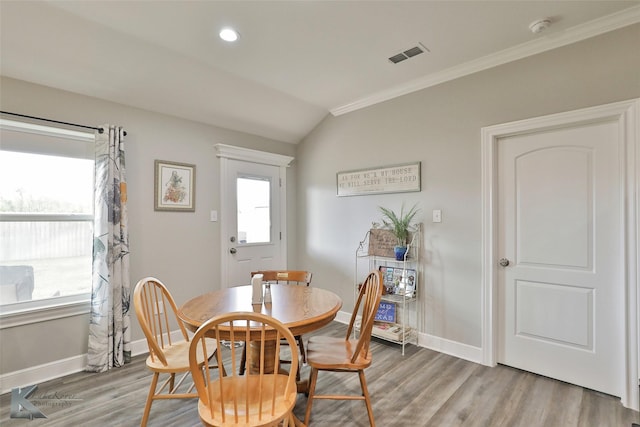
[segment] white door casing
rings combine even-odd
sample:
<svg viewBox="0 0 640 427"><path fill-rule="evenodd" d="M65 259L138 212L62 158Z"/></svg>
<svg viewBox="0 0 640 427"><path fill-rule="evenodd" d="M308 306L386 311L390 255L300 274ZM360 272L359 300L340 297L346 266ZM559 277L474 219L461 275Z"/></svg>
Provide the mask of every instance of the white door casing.
<svg viewBox="0 0 640 427"><path fill-rule="evenodd" d="M274 268L287 264L286 244L287 240L286 217L286 170L293 157L226 145L216 144L217 155L220 159L221 205L220 227L221 245L221 287L226 287L249 283L250 272L257 269ZM270 242L263 244L243 244L238 242L237 227L236 183L238 176L249 177L260 177L271 183L271 214L272 226Z"/></svg>
<svg viewBox="0 0 640 427"><path fill-rule="evenodd" d="M565 257L561 262L574 265L570 268L558 266L552 267L555 273L561 272L566 277L578 275L584 286L566 285L557 287L553 285L558 280L541 277L534 278L525 276L516 280L509 275L518 273L517 267L499 267L498 262L507 248L501 246L500 200L499 159L505 156L503 143L508 140L525 142L530 135L547 131L552 133L564 128L587 128L601 124L614 128L618 140L612 141L616 178L620 190L614 197L618 231L613 237L619 254L613 275L619 274L623 306L617 308L620 312L617 350L621 366L611 384L621 390L617 393L625 406L638 410L638 285L639 240L638 235L638 198L639 174L638 132L640 103L637 99L602 106L483 128L482 133L483 177L483 279L482 283L483 363L493 367L504 355L499 352L499 286L502 278L508 283L517 283L518 292L530 301L542 300L553 293L557 302L580 301L572 306L572 314L551 308L551 312L564 317L565 327L550 332L550 322L532 321L530 304L517 304L516 296L507 292L506 297L523 311L507 313L504 320L512 329L514 321L519 320L519 344L544 341L534 336L547 332L557 341L552 347L564 346L586 354L593 353L604 336L594 322L592 330L574 320L596 313L594 294L598 292L585 285L585 277L595 270L602 272L593 254L571 248L551 248L547 255L542 249L519 248L525 252L516 254L515 264L527 258L521 268L527 272L542 270L538 264L549 264L552 255L567 252L573 254L571 259ZM577 166L582 162L582 170L589 165L589 149L576 149L546 157L544 150L535 153L528 167L535 164L539 165L558 157ZM580 185L575 182L565 182L549 195L561 199L561 190L580 190ZM543 195L530 193L529 204L542 199ZM521 219L533 226L542 226L530 217ZM585 234L583 227L582 239L603 239L595 235ZM569 220L572 214L560 214L560 222ZM517 230L510 225L511 232ZM530 183L529 188L536 187Z"/></svg>

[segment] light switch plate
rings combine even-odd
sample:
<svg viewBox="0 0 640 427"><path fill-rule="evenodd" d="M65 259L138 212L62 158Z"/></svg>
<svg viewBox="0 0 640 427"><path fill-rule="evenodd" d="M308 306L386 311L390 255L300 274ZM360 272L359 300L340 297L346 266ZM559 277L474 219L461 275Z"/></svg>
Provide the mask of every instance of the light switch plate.
<svg viewBox="0 0 640 427"><path fill-rule="evenodd" d="M441 210L433 210L432 217L432 221L435 223L440 223L442 220L442 215Z"/></svg>
<svg viewBox="0 0 640 427"><path fill-rule="evenodd" d="M212 222L216 222L218 220L218 216L217 211L213 210L211 211L210 212L210 221Z"/></svg>

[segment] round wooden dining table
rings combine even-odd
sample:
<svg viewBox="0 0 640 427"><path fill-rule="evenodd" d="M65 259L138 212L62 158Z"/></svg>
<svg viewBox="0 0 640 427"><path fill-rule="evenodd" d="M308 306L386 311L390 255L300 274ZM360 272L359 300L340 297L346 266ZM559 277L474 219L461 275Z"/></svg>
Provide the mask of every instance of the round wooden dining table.
<svg viewBox="0 0 640 427"><path fill-rule="evenodd" d="M342 306L342 300L333 292L316 287L279 284L271 284L271 303L252 304L252 289L250 285L226 288L210 292L193 298L180 307L178 314L189 330L194 331L207 320L221 314L241 311L256 312L271 316L280 321L296 336L311 332L329 324L334 318ZM257 358L254 346L250 346L248 354L249 361ZM306 383L300 383L298 387L299 391L305 391ZM256 365L250 362L250 371ZM270 348L265 344L265 352ZM275 351L275 342L273 342L273 351ZM222 336L222 340L230 338ZM239 326L233 325L236 330Z"/></svg>

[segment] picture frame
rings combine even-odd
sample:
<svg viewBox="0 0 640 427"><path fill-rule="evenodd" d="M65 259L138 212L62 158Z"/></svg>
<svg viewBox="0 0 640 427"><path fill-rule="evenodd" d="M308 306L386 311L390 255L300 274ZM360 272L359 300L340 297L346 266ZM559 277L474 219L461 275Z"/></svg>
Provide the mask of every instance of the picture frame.
<svg viewBox="0 0 640 427"><path fill-rule="evenodd" d="M417 275L415 269L406 269L402 267L393 267L384 265L380 265L378 269L382 274L384 287L387 294L392 294L410 296L414 296L417 289Z"/></svg>
<svg viewBox="0 0 640 427"><path fill-rule="evenodd" d="M404 294L408 296L413 296L417 289L417 275L415 269L405 269L401 280L403 284Z"/></svg>
<svg viewBox="0 0 640 427"><path fill-rule="evenodd" d="M195 182L196 166L191 164L160 160L155 160L154 165L154 211L161 211L190 212L195 212Z"/></svg>

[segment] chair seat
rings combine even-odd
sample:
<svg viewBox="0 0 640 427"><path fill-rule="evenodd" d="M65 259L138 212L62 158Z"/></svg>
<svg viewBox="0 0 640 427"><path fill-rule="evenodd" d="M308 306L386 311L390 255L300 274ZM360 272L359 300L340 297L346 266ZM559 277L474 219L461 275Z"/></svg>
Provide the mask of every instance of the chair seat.
<svg viewBox="0 0 640 427"><path fill-rule="evenodd" d="M190 341L180 341L164 348L164 354L168 363L165 366L157 357L153 358L150 354L146 360L147 367L151 370L159 372L186 372L190 370L189 361L189 353ZM198 353L198 363L202 363L211 358L216 349L216 341L213 339L205 338L207 345L207 358L203 357L202 349Z"/></svg>
<svg viewBox="0 0 640 427"><path fill-rule="evenodd" d="M356 370L363 369L371 365L372 360L370 352L367 357L361 356L352 364L351 359L358 343L358 340L354 339L345 340L345 338L325 336L313 336L308 341L306 350L307 352L307 363L314 368L337 370L343 369L348 370Z"/></svg>
<svg viewBox="0 0 640 427"><path fill-rule="evenodd" d="M248 375L249 385L243 377L223 377L222 382L222 395L225 399L221 402L220 380L212 381L207 389L207 393L211 392L211 401L215 411L213 417L204 402L200 400L198 406L199 415L204 424L215 426L253 426L272 425L289 416L296 402L297 392L295 388L285 396L285 391L288 380L288 375L264 375L260 384L261 377L257 375ZM245 407L245 398L249 391L249 422L246 421L247 407ZM225 420L223 422L221 408L224 403ZM263 390L262 400L259 397L258 390ZM238 422L234 423L234 417L237 410ZM274 403L273 410L274 416L272 416L272 398Z"/></svg>

